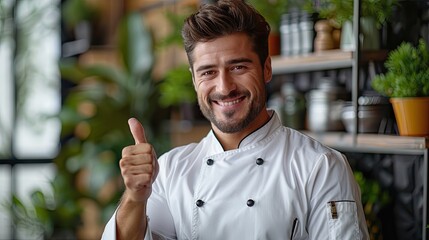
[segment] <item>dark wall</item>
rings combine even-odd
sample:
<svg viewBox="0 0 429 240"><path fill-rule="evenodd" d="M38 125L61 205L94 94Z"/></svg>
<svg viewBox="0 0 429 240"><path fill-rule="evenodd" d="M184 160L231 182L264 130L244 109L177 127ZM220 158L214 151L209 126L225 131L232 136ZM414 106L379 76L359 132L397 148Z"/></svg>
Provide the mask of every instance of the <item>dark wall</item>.
<svg viewBox="0 0 429 240"><path fill-rule="evenodd" d="M429 1L403 0L405 1L399 1L397 7L395 7L393 15L389 23L383 28L382 35L382 47L386 49L394 49L403 41L411 42L416 44L420 38L425 39L427 43L429 40Z"/></svg>

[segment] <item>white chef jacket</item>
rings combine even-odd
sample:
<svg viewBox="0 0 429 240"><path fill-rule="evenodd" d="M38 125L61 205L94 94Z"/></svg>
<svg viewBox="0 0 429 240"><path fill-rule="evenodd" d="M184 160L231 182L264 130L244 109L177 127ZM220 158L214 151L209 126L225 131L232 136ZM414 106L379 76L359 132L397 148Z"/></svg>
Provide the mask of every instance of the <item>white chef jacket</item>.
<svg viewBox="0 0 429 240"><path fill-rule="evenodd" d="M173 149L159 158L160 171L153 187L153 191L148 201L147 211L149 222L145 239L151 239L151 231L154 239L247 239L321 239L369 239L367 228L360 198L360 190L354 179L350 166L344 156L338 152L323 145L298 131L283 126L275 112L269 122L243 139L237 149L225 151L212 131L199 143L195 143ZM115 239L115 213L105 228L102 239Z"/></svg>

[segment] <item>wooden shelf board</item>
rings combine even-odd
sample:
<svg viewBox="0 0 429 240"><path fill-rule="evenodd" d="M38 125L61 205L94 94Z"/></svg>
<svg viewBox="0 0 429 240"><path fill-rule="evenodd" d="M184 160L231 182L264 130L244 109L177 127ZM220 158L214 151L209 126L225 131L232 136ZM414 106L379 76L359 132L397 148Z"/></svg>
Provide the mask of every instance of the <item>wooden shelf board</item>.
<svg viewBox="0 0 429 240"><path fill-rule="evenodd" d="M273 74L281 74L307 71L326 70L340 68L348 68L352 66L352 52L348 51L334 50L328 50L330 51L325 51L303 55L287 57L279 56L272 56L272 62Z"/></svg>
<svg viewBox="0 0 429 240"><path fill-rule="evenodd" d="M429 137L411 137L391 135L373 134L358 134L354 137L352 133L340 132L329 132L317 133L304 131L305 134L321 142L326 145L334 148L340 150L359 152L381 153L404 154L423 154L429 147Z"/></svg>
<svg viewBox="0 0 429 240"><path fill-rule="evenodd" d="M279 56L272 56L272 64L273 74L275 75L291 73L328 70L346 68L351 68L353 65L353 51L344 51L337 49L334 50L329 50L303 55L293 56L289 57ZM363 63L371 61L382 61L386 59L387 55L387 50L379 50L375 51L362 51L361 56L361 62Z"/></svg>

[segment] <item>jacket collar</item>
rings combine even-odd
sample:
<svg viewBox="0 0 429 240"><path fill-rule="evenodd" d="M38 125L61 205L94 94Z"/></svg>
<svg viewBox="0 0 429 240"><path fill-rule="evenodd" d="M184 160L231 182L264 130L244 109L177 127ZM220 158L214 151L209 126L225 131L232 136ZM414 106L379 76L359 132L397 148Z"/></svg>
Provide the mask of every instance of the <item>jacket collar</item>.
<svg viewBox="0 0 429 240"><path fill-rule="evenodd" d="M279 117L275 111L268 109L269 115L271 116L268 122L267 122L262 126L242 139L239 145L238 149L246 148L246 147L255 145L257 143L265 139L269 136L273 134L278 128L282 126L282 124ZM224 152L223 148L221 144L216 137L212 129L207 135L207 139L209 143L210 148L210 152L215 153ZM234 151L236 150L231 150Z"/></svg>

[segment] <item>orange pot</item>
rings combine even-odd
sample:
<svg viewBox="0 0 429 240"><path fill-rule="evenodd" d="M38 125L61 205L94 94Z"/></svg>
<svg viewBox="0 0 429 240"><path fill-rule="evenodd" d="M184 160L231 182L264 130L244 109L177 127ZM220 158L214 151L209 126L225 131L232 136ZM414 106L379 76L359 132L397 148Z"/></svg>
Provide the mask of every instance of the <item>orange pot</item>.
<svg viewBox="0 0 429 240"><path fill-rule="evenodd" d="M399 130L400 136L429 136L429 97L411 97L409 98L391 98L390 101L392 104L394 111Z"/></svg>
<svg viewBox="0 0 429 240"><path fill-rule="evenodd" d="M280 34L271 32L268 39L269 43L269 55L271 56L275 56L280 55Z"/></svg>

